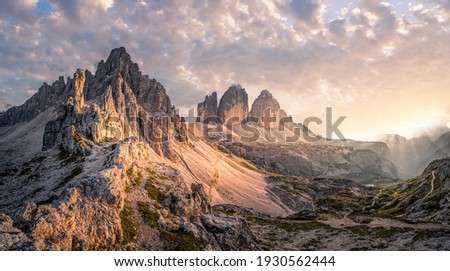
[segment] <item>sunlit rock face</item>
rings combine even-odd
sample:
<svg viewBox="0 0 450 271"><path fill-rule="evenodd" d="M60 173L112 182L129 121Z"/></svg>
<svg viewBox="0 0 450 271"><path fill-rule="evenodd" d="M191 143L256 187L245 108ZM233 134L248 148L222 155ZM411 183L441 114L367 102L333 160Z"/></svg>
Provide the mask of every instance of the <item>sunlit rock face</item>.
<svg viewBox="0 0 450 271"><path fill-rule="evenodd" d="M225 125L232 125L228 122L237 122L241 121L248 116L248 96L244 88L238 84L236 84L229 87L220 100L218 111L218 115Z"/></svg>
<svg viewBox="0 0 450 271"><path fill-rule="evenodd" d="M68 99L60 105L57 119L48 123L45 130L43 150L47 150L57 146L61 147L72 153L89 153L93 144L107 141L124 139L134 137L147 141L157 153L173 158L169 139L173 138L180 141L187 141L185 126L181 124L181 119L175 112L164 86L155 80L142 75L137 64L132 62L130 56L123 47L113 50L106 62L100 60L95 76L86 70L78 69L74 76L72 81L69 77L67 91Z"/></svg>
<svg viewBox="0 0 450 271"><path fill-rule="evenodd" d="M251 117L255 117L259 119L261 123L265 124L266 128L271 127L276 127L282 118L286 118L287 116L286 112L281 108L278 102L273 96L271 92L267 90L262 90L259 96L255 100L252 105L249 115Z"/></svg>

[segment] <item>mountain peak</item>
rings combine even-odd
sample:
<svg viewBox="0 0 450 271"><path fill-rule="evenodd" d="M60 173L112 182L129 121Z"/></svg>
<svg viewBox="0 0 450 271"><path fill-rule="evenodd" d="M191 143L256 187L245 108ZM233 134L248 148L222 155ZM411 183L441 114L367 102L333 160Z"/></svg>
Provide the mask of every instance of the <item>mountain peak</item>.
<svg viewBox="0 0 450 271"><path fill-rule="evenodd" d="M109 63L115 63L118 61L122 60L125 62L131 61L131 57L127 52L125 48L126 47L120 47L112 50L106 62Z"/></svg>
<svg viewBox="0 0 450 271"><path fill-rule="evenodd" d="M265 110L270 109L272 115L276 115L278 121L280 117L285 117L286 113L281 108L279 102L275 99L270 91L266 90L262 90L260 94L255 100L252 105L252 107L249 113L250 116L257 117L263 117L265 114Z"/></svg>
<svg viewBox="0 0 450 271"><path fill-rule="evenodd" d="M217 122L218 112L217 92L214 92L210 95L206 95L204 101L198 104L197 109L198 116L203 123L203 121L208 122L213 121Z"/></svg>
<svg viewBox="0 0 450 271"><path fill-rule="evenodd" d="M241 120L247 117L248 111L248 96L244 88L239 84L232 84L224 94L220 100L218 111L219 118L225 123L232 117L236 117Z"/></svg>
<svg viewBox="0 0 450 271"><path fill-rule="evenodd" d="M95 76L101 80L108 76L120 74L123 79L131 86L135 86L138 82L138 78L140 78L142 74L141 73L138 64L133 62L130 55L126 50L125 47L120 47L112 50L106 62L102 60L98 63L97 70Z"/></svg>
<svg viewBox="0 0 450 271"><path fill-rule="evenodd" d="M264 98L271 98L269 99L273 98L273 96L271 92L266 89L264 91L263 89L260 93L259 97Z"/></svg>

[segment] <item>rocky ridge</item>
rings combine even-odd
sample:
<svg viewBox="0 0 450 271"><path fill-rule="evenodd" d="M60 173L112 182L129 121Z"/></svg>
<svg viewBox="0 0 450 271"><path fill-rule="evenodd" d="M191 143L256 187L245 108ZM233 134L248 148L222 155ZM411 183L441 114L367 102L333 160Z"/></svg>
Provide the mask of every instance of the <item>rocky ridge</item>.
<svg viewBox="0 0 450 271"><path fill-rule="evenodd" d="M146 76L142 76L137 64L132 62L130 56L123 47L112 51L106 62L100 61L95 76L86 70L78 69L66 90L69 94L68 101L58 107L58 118L46 124L43 147L43 151L59 146L71 153L79 153L88 154L94 144L115 140L121 140L134 136L149 143L157 153L174 158L171 148L171 139L184 142L187 140L185 127L181 122L181 118L176 114L164 87L154 79L150 79Z"/></svg>
<svg viewBox="0 0 450 271"><path fill-rule="evenodd" d="M64 82L64 78L61 76L58 80L54 82L51 86L45 83L39 88L38 92L34 95L22 105L15 107L10 107L7 111L0 113L0 127L8 126L23 122L27 122L34 118L41 113L63 101L67 96L68 91L67 89L70 84L72 80L68 77L67 84Z"/></svg>

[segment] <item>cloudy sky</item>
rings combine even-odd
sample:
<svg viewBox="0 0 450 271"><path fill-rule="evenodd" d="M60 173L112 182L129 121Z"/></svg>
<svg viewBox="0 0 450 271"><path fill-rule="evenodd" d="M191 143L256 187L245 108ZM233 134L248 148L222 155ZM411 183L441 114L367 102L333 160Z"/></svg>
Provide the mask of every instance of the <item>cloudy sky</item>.
<svg viewBox="0 0 450 271"><path fill-rule="evenodd" d="M394 1L356 0L352 2L341 0L305 0L197 1L75 0L71 1L55 0L1 0L0 5L0 111L9 105L20 105L35 92L44 81L51 83L60 75L71 76L77 67L82 67L94 71L99 60L106 58L113 47L125 46L143 72L160 81L165 85L174 103L183 110L194 107L212 90L221 94L233 83L240 83L245 87L252 101L262 89L268 89L277 97L283 108L299 122L309 116L323 117L327 106L333 107L335 118L341 115L348 116L340 127L345 136L353 138L369 138L381 133L397 133L407 136L435 125L447 125L450 120L450 0ZM312 126L313 130L323 133L324 126Z"/></svg>

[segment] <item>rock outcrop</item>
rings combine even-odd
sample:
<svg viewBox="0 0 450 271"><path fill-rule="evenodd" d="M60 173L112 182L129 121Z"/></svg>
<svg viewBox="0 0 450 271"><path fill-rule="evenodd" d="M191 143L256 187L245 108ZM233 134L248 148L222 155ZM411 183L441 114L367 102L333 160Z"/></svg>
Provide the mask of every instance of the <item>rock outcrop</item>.
<svg viewBox="0 0 450 271"><path fill-rule="evenodd" d="M259 96L255 100L252 105L249 115L251 117L255 117L259 119L261 123L265 123L265 126L275 127L279 124L281 119L287 117L286 112L282 109L281 109L280 105L277 100L273 97L272 93L267 90L262 90ZM266 122L261 118L267 118L271 118L271 122Z"/></svg>
<svg viewBox="0 0 450 271"><path fill-rule="evenodd" d="M231 125L234 123L241 121L248 116L248 96L244 88L242 88L240 84L235 84L230 87L224 94L221 98L218 109L218 114L220 119L227 125Z"/></svg>
<svg viewBox="0 0 450 271"><path fill-rule="evenodd" d="M113 140L121 140L132 137L148 142L157 153L173 159L173 155L170 145L170 138L183 142L187 140L186 129L180 118L176 113L164 88L159 82L146 76L142 76L137 64L132 62L130 56L123 47L112 51L106 62L100 61L94 77L89 71L79 69L74 75L73 80L68 79L68 100L58 109L58 118L48 123L45 129L43 151L59 146L71 153L90 153L91 145Z"/></svg>
<svg viewBox="0 0 450 271"><path fill-rule="evenodd" d="M195 183L191 185L191 194L187 196L182 193L172 193L168 207L172 214L180 217L179 231L193 234L195 237L205 241L211 249L220 250L259 250L260 244L258 240L250 229L248 222L241 218L232 216L227 216L220 212L213 212L210 202L203 185Z"/></svg>
<svg viewBox="0 0 450 271"><path fill-rule="evenodd" d="M210 95L206 95L205 100L201 103L198 104L197 108L197 112L199 120L204 123L216 122L220 121L218 119L218 103L217 94L218 93L214 92Z"/></svg>
<svg viewBox="0 0 450 271"><path fill-rule="evenodd" d="M0 214L0 251L4 251L13 250L19 248L26 249L31 243L28 237L19 229L13 226L13 220L8 216L4 214Z"/></svg>

